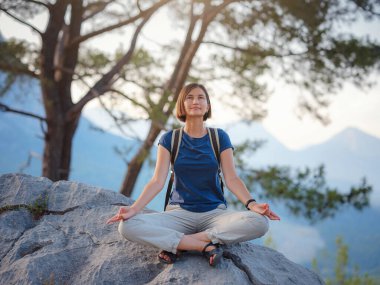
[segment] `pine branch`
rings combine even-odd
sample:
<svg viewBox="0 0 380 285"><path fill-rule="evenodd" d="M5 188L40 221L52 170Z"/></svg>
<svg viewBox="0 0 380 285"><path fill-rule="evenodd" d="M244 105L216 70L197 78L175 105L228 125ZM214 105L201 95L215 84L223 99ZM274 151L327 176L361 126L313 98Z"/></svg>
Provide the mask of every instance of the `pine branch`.
<svg viewBox="0 0 380 285"><path fill-rule="evenodd" d="M110 71L103 75L103 77L88 91L86 95L77 102L72 108L71 112L80 112L85 105L86 104L93 99L102 95L106 91L110 88L110 84L112 79L122 68L125 64L129 62L132 57L137 41L138 36L142 28L146 24L150 17L153 13L153 10L139 25L136 29L131 42L130 47L128 51L116 64Z"/></svg>
<svg viewBox="0 0 380 285"><path fill-rule="evenodd" d="M50 9L50 5L46 3L34 0L26 0L26 2L28 2L43 6L48 9Z"/></svg>
<svg viewBox="0 0 380 285"><path fill-rule="evenodd" d="M29 76L33 78L39 79L39 74L38 74L33 71L26 68L19 67L15 65L10 65L3 63L5 62L0 62L0 70L14 74L21 75L25 75Z"/></svg>
<svg viewBox="0 0 380 285"><path fill-rule="evenodd" d="M112 0L108 2L101 1L88 4L85 8L85 10L93 10L90 14L86 15L84 13L83 22L93 17L103 11L107 6L113 2L115 2ZM96 7L94 10L93 7Z"/></svg>
<svg viewBox="0 0 380 285"><path fill-rule="evenodd" d="M150 111L147 107L140 103L136 100L130 97L124 93L116 89L109 89L109 91L113 92L119 95L133 103L135 105L140 107L146 111L148 113L150 113Z"/></svg>
<svg viewBox="0 0 380 285"><path fill-rule="evenodd" d="M359 8L368 13L372 15L379 16L380 16L380 13L376 12L373 10L371 10L370 4L363 3L363 1L353 0L351 1L354 2Z"/></svg>
<svg viewBox="0 0 380 285"><path fill-rule="evenodd" d="M148 9L131 18L125 20L118 23L92 32L82 36L77 37L72 40L68 46L70 47L76 45L89 39L109 31L122 27L127 25L133 23L139 19L145 17L164 5L171 0L163 0L165 1L160 1Z"/></svg>
<svg viewBox="0 0 380 285"><path fill-rule="evenodd" d="M98 97L99 102L103 108L111 118L114 122L117 128L121 133L127 137L129 137L131 136L127 134L123 128L124 125L120 124L119 122L119 118L118 118L113 114L111 110L107 108L107 107L101 99L101 97ZM134 139L140 142L142 142L142 139L140 138L138 133L129 126L129 124L126 124L126 125L131 132L133 133L134 137L131 137ZM127 162L126 164L128 164Z"/></svg>
<svg viewBox="0 0 380 285"><path fill-rule="evenodd" d="M264 56L277 57L281 57L298 56L306 54L309 51L306 51L298 53L294 53L290 52L285 54L277 54L273 52L269 51L255 51L247 48L243 48L235 46L230 46L226 44L216 42L212 41L205 41L202 43L207 44L211 44L236 51L249 54L256 56Z"/></svg>
<svg viewBox="0 0 380 285"><path fill-rule="evenodd" d="M19 110L14 109L9 107L6 105L2 103L0 103L0 110L4 112L11 112L26 116L27 116L38 119L41 121L46 122L46 118L40 116L35 114Z"/></svg>

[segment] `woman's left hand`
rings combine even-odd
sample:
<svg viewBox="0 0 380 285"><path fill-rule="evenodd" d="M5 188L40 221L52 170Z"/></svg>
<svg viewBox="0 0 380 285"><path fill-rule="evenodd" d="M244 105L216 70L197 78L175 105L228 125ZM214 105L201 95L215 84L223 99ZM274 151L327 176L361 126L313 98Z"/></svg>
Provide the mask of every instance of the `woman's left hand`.
<svg viewBox="0 0 380 285"><path fill-rule="evenodd" d="M132 217L136 214L136 211L131 207L120 207L118 213L109 219L107 220L106 224L109 224L120 221L124 221Z"/></svg>
<svg viewBox="0 0 380 285"><path fill-rule="evenodd" d="M265 216L272 220L280 220L280 217L272 211L270 209L268 204L266 203L250 203L249 208L250 210Z"/></svg>

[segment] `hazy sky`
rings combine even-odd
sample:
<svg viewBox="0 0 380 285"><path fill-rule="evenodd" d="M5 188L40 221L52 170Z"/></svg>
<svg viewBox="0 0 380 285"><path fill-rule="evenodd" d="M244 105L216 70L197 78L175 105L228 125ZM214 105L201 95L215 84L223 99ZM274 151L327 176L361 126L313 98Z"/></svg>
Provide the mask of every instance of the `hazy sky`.
<svg viewBox="0 0 380 285"><path fill-rule="evenodd" d="M380 138L380 88L379 84L369 91L361 91L348 84L335 96L331 96L331 103L329 110L331 125L325 126L306 115L302 120L297 118L295 111L300 93L300 89L273 81L268 83L274 91L267 104L268 116L263 120L263 124L268 131L287 147L293 149L299 149L309 145L322 142L347 127L355 127ZM170 21L167 14L163 12L151 19L143 31L143 37L138 41L142 42L149 39L155 42L165 42L178 35L177 30ZM12 20L0 12L0 31L6 39L14 37L36 41L37 37L32 34L31 30ZM109 52L122 45L126 48L129 38L126 33L117 32L92 40L90 44ZM210 124L219 124L239 119L232 114L226 115L226 110L215 102L213 106L214 112L214 117ZM380 40L380 31L375 24L370 25L362 23L351 28L359 34L365 32ZM39 17L34 20L35 24L43 29L44 17ZM94 101L87 109L98 107ZM380 77L373 76L373 80L378 82Z"/></svg>

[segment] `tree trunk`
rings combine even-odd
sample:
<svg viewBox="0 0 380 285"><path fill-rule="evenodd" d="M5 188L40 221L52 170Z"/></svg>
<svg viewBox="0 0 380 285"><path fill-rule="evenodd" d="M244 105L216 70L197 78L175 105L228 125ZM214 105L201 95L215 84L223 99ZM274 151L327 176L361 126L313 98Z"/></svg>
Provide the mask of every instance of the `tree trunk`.
<svg viewBox="0 0 380 285"><path fill-rule="evenodd" d="M45 140L45 144L43 160L43 176L47 177L53 181L64 180L68 180L70 171L71 158L73 137L77 128L79 120L79 117L69 120L60 124L55 123L51 125L48 124L48 129Z"/></svg>
<svg viewBox="0 0 380 285"><path fill-rule="evenodd" d="M61 164L60 171L61 173L60 180L68 180L71 170L72 147L73 143L73 138L79 123L80 116L76 117L70 121L65 123L64 135L63 140L63 145L61 159Z"/></svg>
<svg viewBox="0 0 380 285"><path fill-rule="evenodd" d="M65 120L61 102L61 98L58 85L55 79L55 66L54 62L59 39L59 34L64 24L64 17L69 1L67 0L59 0L51 7L49 21L45 32L42 36L42 46L40 56L41 73L40 78L42 94L45 109L47 125L47 131L45 135L45 144L43 158L43 176L55 181L60 180L62 171L61 168L61 163L65 134L64 129L64 124Z"/></svg>
<svg viewBox="0 0 380 285"><path fill-rule="evenodd" d="M60 169L61 153L63 141L63 137L64 135L62 131L63 128L62 125L55 121L47 125L47 132L45 136L45 142L43 158L43 171L42 175L54 181L59 180L60 176Z"/></svg>

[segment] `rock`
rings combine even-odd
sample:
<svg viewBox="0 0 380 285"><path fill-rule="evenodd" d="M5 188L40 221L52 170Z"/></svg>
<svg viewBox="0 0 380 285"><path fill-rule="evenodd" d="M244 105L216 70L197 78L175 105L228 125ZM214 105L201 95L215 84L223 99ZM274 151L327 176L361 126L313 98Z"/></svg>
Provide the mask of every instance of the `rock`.
<svg viewBox="0 0 380 285"><path fill-rule="evenodd" d="M140 245L126 240L117 232L117 224L105 225L105 221L116 212L119 205L129 205L134 201L118 193L74 182L60 181L54 183L48 179L19 174L8 174L0 176L0 261L0 284L160 284L312 284L323 284L322 279L312 271L290 261L274 250L247 242L225 247L224 258L215 268L208 266L207 262L199 253L190 252L183 254L174 265L164 265L158 262L157 255L159 249ZM39 215L31 214L32 207L40 209Z"/></svg>

